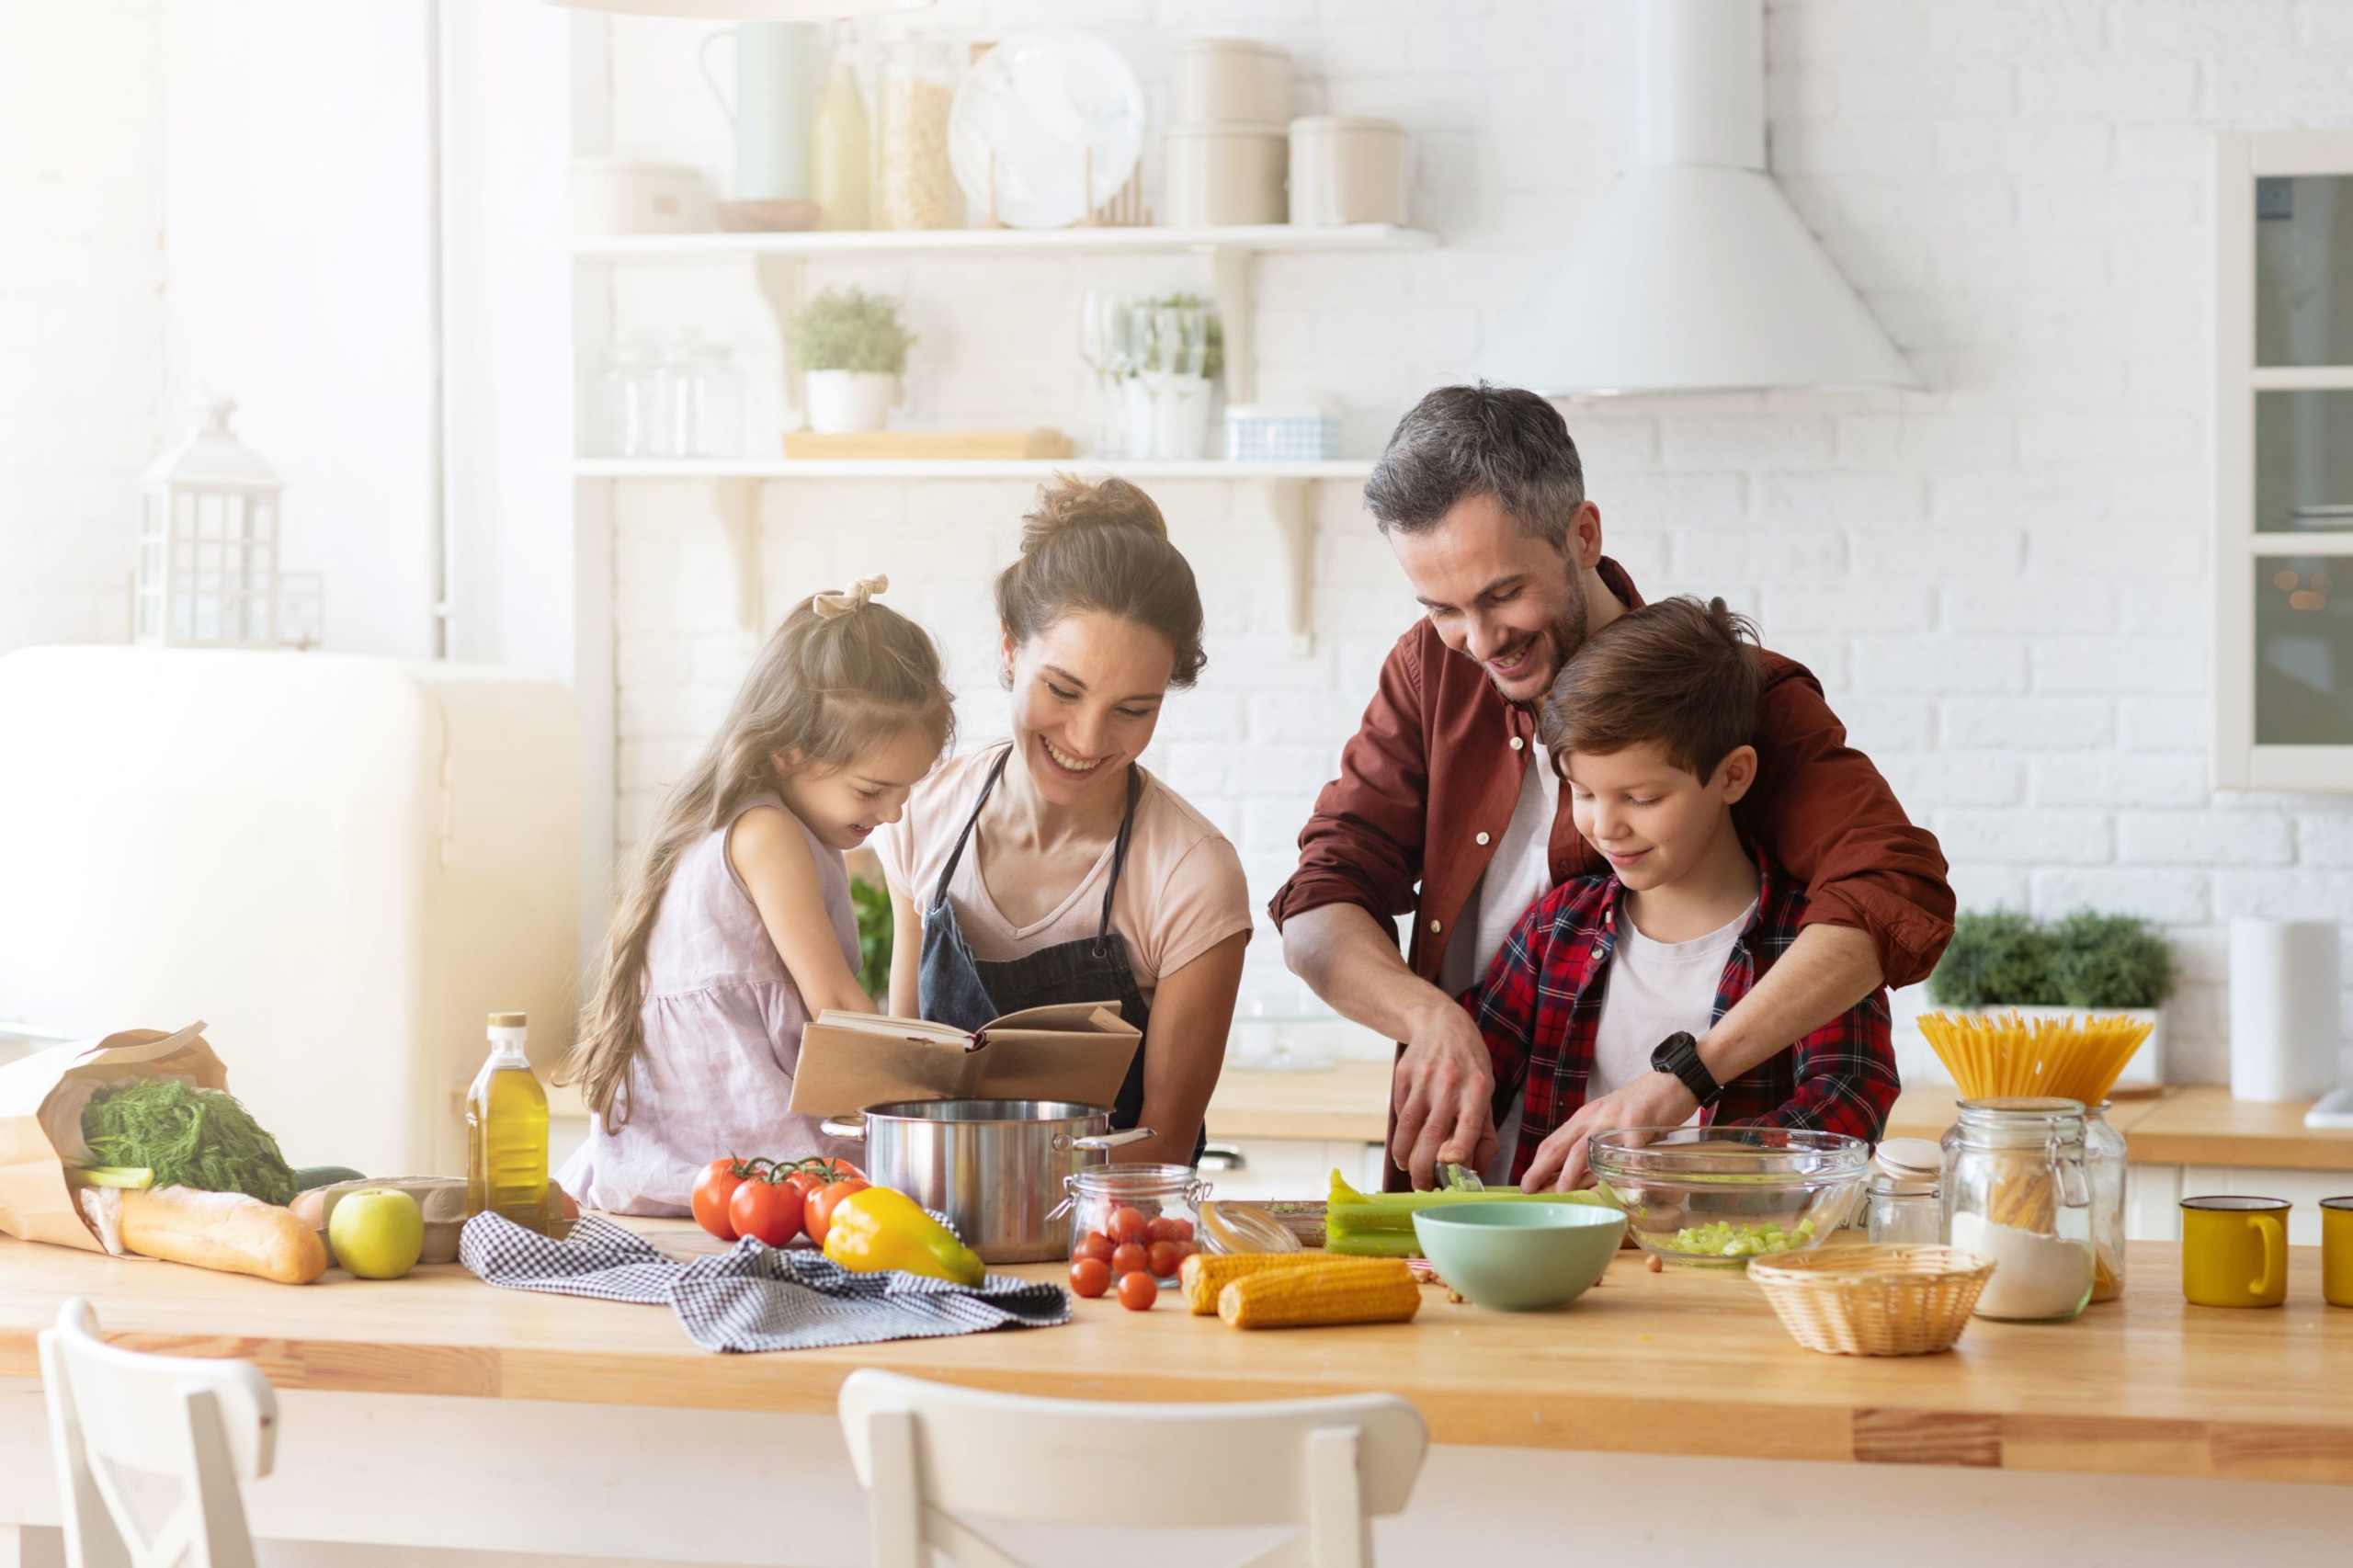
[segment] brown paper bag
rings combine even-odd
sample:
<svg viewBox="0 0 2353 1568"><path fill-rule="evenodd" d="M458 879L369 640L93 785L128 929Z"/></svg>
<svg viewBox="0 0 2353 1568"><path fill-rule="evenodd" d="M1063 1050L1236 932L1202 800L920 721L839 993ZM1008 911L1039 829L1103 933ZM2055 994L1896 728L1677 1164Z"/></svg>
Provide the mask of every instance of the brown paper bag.
<svg viewBox="0 0 2353 1568"><path fill-rule="evenodd" d="M871 1105L900 1101L972 1097L1051 1099L1111 1106L1142 1037L1120 1017L1118 1002L1054 1005L1006 1014L972 1035L936 1023L827 1011L804 1028L789 1108L799 1114L848 1117Z"/></svg>
<svg viewBox="0 0 2353 1568"><path fill-rule="evenodd" d="M25 1240L48 1242L96 1251L106 1250L83 1219L64 1174L68 1159L80 1163L86 1151L78 1146L78 1111L92 1088L164 1075L184 1079L200 1088L226 1089L226 1072L201 1033L206 1025L200 1020L173 1034L153 1029L125 1030L97 1040L52 1047L0 1067L0 1232Z"/></svg>

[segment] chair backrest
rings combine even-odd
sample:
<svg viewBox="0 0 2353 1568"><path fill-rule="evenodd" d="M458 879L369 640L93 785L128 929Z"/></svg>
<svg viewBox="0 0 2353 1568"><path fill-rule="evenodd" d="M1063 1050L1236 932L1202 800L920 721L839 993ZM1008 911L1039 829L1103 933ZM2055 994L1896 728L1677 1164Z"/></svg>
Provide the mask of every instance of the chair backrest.
<svg viewBox="0 0 2353 1568"><path fill-rule="evenodd" d="M89 1302L77 1297L63 1305L55 1326L39 1335L40 1361L63 1495L64 1533L70 1568L167 1568L185 1560L189 1568L251 1568L254 1559L237 1483L268 1474L273 1461L277 1413L273 1390L258 1370L241 1360L165 1357L131 1351L104 1344ZM150 1528L137 1517L126 1471L170 1478L179 1486L176 1506L161 1523Z"/></svg>
<svg viewBox="0 0 2353 1568"><path fill-rule="evenodd" d="M1013 1560L951 1515L961 1513L1074 1526L1215 1527L1302 1526L1306 1533L1252 1562L1301 1562L1318 1568L1361 1568L1371 1562L1370 1519L1404 1508L1427 1447L1426 1426L1410 1403L1389 1394L1222 1405L1155 1405L1032 1398L940 1385L866 1368L845 1381L838 1410L858 1476L870 1490L876 1568L919 1568L934 1547L960 1564L1018 1568Z"/></svg>

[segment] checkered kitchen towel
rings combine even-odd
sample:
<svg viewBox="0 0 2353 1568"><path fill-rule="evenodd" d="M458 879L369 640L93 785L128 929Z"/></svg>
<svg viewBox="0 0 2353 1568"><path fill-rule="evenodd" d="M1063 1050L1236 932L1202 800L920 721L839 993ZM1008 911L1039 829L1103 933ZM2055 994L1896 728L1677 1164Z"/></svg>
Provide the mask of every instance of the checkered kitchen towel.
<svg viewBox="0 0 2353 1568"><path fill-rule="evenodd" d="M752 1238L740 1239L730 1251L682 1262L665 1256L638 1234L597 1215L582 1216L564 1241L552 1240L491 1212L470 1219L461 1232L459 1260L489 1285L672 1306L688 1335L707 1350L744 1352L801 1348L960 1335L1006 1326L1052 1326L1071 1320L1070 1298L1060 1285L991 1275L976 1289L904 1272L854 1273L808 1249L775 1250Z"/></svg>

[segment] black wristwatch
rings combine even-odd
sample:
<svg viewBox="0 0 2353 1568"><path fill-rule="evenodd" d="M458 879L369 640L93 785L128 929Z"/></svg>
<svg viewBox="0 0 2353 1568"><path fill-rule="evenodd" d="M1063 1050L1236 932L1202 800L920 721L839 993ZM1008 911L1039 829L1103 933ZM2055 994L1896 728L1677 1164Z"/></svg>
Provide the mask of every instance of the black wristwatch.
<svg viewBox="0 0 2353 1568"><path fill-rule="evenodd" d="M1654 1070L1672 1074L1688 1088L1702 1108L1711 1104L1722 1095L1722 1087L1711 1074L1698 1054L1696 1040L1689 1032L1678 1031L1664 1040L1653 1051L1650 1063Z"/></svg>

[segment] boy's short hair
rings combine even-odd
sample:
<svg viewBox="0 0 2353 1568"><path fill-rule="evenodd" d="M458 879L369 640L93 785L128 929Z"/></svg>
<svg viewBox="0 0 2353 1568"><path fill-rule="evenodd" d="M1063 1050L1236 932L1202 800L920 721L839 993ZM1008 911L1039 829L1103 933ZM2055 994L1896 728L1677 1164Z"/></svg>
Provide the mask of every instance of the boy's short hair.
<svg viewBox="0 0 2353 1568"><path fill-rule="evenodd" d="M1723 600L1677 596L1629 610L1594 635L1561 671L1540 712L1540 735L1557 768L1563 753L1613 754L1647 742L1661 744L1671 765L1708 780L1727 755L1753 740L1761 683L1754 622L1729 610Z"/></svg>

